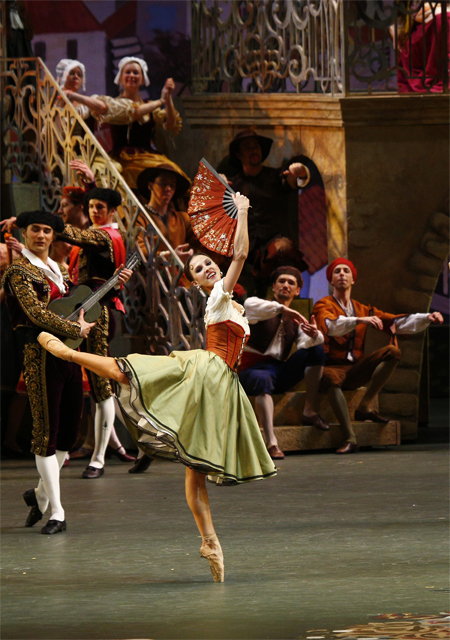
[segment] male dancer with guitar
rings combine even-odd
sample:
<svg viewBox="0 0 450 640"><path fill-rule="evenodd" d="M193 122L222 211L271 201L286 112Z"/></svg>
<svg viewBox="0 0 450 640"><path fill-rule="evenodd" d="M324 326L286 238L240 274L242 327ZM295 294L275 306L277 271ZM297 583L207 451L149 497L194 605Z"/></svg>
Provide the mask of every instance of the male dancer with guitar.
<svg viewBox="0 0 450 640"><path fill-rule="evenodd" d="M121 197L119 191L103 188L92 188L92 183L85 182L91 187L84 197L84 204L88 206L92 226L88 229L82 229L70 224L65 225L58 238L75 245L70 257L69 274L74 284L84 284L95 290L113 275L114 271L121 267L120 278L121 285L125 284L132 275L132 271L123 267L125 260L125 247L117 225L114 221L114 215L121 202ZM96 405L94 430L95 434L95 445L89 465L82 474L82 478L93 479L104 475L105 454L114 424L115 410L111 382L88 372L90 386ZM82 345L88 352L98 355L107 355L109 340L113 338L115 327L114 318L110 311L112 307L124 312L123 306L118 298L110 296L103 301L102 311L94 330ZM87 165L75 160L70 165L86 175ZM3 221L0 226L9 229L17 220L13 217Z"/></svg>
<svg viewBox="0 0 450 640"><path fill-rule="evenodd" d="M116 269L123 266L125 261L125 247L117 225L114 221L115 209L122 203L119 191L105 188L92 188L85 194L85 202L89 208L89 215L92 224L89 229L81 230L66 223L63 232L59 234L58 238L74 244L79 251L72 251L69 269L74 284L85 284L94 290L111 277ZM82 474L82 478L93 479L101 477L104 473L105 453L114 424L115 412L113 393L110 381L88 372L90 385L96 403L95 422L95 447L89 464ZM111 307L124 312L123 305L117 297L109 297L103 301L101 315L84 345L87 352L107 356L109 340L113 338L115 327L114 318L111 312ZM121 285L133 275L130 269L121 269Z"/></svg>
<svg viewBox="0 0 450 640"><path fill-rule="evenodd" d="M19 214L16 223L22 229L26 245L21 254L6 270L3 279L6 303L10 314L13 326L23 345L23 369L33 418L32 451L35 455L36 463L40 478L37 488L26 491L24 497L26 504L31 507L25 526L30 527L40 521L50 502L51 510L50 519L40 532L44 534L54 534L66 530L65 514L60 499L59 474L67 453L75 442L82 409L83 395L81 368L71 363L61 363L43 350L35 338L43 328L64 338L87 338L94 324L85 322L81 310L77 322L66 320L48 310L48 304L53 300L67 295L69 291L69 277L66 269L49 258L49 249L58 232L64 229L62 217L42 211L32 211Z"/></svg>

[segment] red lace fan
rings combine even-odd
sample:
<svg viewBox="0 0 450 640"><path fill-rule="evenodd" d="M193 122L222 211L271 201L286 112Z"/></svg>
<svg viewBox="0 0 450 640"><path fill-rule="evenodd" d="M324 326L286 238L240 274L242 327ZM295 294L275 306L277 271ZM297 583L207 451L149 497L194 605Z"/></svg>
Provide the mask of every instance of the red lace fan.
<svg viewBox="0 0 450 640"><path fill-rule="evenodd" d="M237 208L232 198L235 192L204 158L202 158L191 192L188 210L193 230L201 243L210 250L230 257L233 252L234 236L237 223Z"/></svg>

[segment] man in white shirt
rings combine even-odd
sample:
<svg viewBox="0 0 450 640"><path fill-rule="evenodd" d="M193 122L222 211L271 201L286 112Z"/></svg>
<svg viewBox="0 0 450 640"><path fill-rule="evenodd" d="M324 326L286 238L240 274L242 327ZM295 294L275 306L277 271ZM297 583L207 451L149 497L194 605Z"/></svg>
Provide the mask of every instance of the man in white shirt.
<svg viewBox="0 0 450 640"><path fill-rule="evenodd" d="M408 315L395 315L381 311L370 305L364 305L351 298L351 290L358 274L352 262L345 258L337 258L328 267L326 272L327 278L333 288L333 294L318 301L313 310L319 327L325 337L324 347L327 358L320 390L327 392L330 403L342 429L345 437L344 443L337 451L340 455L358 451L357 442L350 418L346 401L341 389L356 389L367 384L367 389L355 413L355 420L385 423L390 421L371 408L372 402L391 376L397 366L401 356L400 350L392 343L368 355L364 355L364 347L366 331L368 326L387 333L391 336L391 342L395 342L395 334L411 334L425 330L432 323L441 324L444 320L440 313L420 313Z"/></svg>
<svg viewBox="0 0 450 640"><path fill-rule="evenodd" d="M321 430L329 430L329 425L318 415L316 407L319 386L324 363L323 336L318 329L313 315L309 323L299 312L290 308L293 300L299 295L303 282L301 274L295 267L283 266L272 272L271 280L274 300L266 300L256 297L249 297L244 304L248 320L251 326L251 336L244 349L240 369L240 381L247 394L256 396L255 411L265 433L268 451L273 459L283 459L284 455L278 445L273 426L273 417L274 409L272 395L286 392L304 378L306 383L306 397L302 424L312 425ZM297 350L290 356L293 344L297 345Z"/></svg>

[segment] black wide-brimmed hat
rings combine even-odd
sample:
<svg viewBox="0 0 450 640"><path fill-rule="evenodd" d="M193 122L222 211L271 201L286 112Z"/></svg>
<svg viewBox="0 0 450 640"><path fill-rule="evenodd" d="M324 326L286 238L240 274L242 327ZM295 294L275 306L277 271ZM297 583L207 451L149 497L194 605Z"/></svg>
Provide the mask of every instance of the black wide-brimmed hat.
<svg viewBox="0 0 450 640"><path fill-rule="evenodd" d="M167 163L163 163L158 165L144 169L139 175L137 179L137 188L140 195L149 200L151 195L148 185L149 182L154 182L156 178L161 171L167 171L172 173L175 175L177 182L177 186L173 198L175 199L183 196L190 186L190 181L186 176L182 174L180 169L174 165Z"/></svg>
<svg viewBox="0 0 450 640"><path fill-rule="evenodd" d="M122 197L119 191L113 189L96 187L89 190L85 195L83 201L86 206L90 200L94 199L98 200L107 204L109 209L116 208L120 205L122 201Z"/></svg>
<svg viewBox="0 0 450 640"><path fill-rule="evenodd" d="M273 141L272 139L259 135L253 130L249 128L239 132L231 142L229 146L229 155L230 163L240 168L242 166L240 161L237 157L237 155L241 141L247 138L254 137L257 139L262 151L262 162L266 159L269 154Z"/></svg>
<svg viewBox="0 0 450 640"><path fill-rule="evenodd" d="M41 224L49 226L57 233L61 233L64 229L64 222L61 216L42 210L36 210L30 211L23 212L17 217L16 222L17 227L24 228L32 224Z"/></svg>

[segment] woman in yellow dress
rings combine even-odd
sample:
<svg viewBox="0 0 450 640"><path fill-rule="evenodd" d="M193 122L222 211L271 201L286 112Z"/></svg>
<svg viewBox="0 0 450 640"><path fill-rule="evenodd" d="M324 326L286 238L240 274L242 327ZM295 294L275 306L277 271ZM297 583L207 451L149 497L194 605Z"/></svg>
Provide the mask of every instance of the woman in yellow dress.
<svg viewBox="0 0 450 640"><path fill-rule="evenodd" d="M206 350L174 351L168 356L150 356L135 354L117 359L72 351L50 333L41 333L38 339L41 345L54 355L81 364L99 375L116 380L118 401L122 409L126 425L143 451L152 455L182 462L186 465L186 498L202 537L201 556L207 558L215 581L224 581L223 553L213 525L206 486L206 478L217 484L236 484L274 476L276 470L263 441L253 410L236 373L242 351L250 332L243 308L232 300L232 293L248 253L247 213L250 201L237 193L233 198L238 210L233 259L224 278L218 267L207 255L195 254L186 261L185 274L194 284L209 294L205 315L207 334Z"/></svg>

